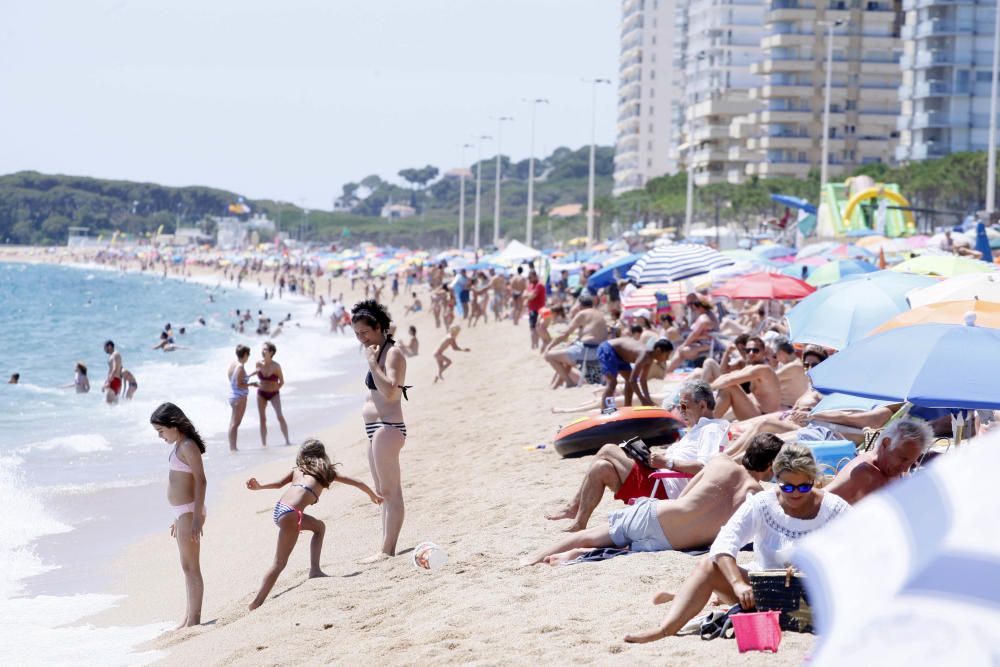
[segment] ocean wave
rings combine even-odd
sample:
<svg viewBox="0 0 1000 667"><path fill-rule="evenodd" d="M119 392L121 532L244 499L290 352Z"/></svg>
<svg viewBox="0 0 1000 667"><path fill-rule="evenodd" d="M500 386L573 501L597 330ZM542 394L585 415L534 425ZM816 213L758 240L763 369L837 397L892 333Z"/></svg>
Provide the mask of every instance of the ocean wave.
<svg viewBox="0 0 1000 667"><path fill-rule="evenodd" d="M116 480L105 482L96 482L80 484L66 484L40 487L37 489L47 494L66 495L81 495L97 493L102 491L120 489L140 487L162 482L159 478L150 478L146 479L126 480Z"/></svg>
<svg viewBox="0 0 1000 667"><path fill-rule="evenodd" d="M97 433L87 433L58 436L41 441L30 443L16 451L21 454L33 451L49 451L61 449L77 453L92 453L111 450L110 441L104 435Z"/></svg>

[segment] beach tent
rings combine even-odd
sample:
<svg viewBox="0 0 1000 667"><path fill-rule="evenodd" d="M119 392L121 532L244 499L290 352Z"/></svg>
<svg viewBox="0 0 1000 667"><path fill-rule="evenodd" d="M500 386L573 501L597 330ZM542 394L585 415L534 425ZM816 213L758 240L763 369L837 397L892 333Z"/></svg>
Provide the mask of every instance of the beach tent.
<svg viewBox="0 0 1000 667"><path fill-rule="evenodd" d="M995 665L1000 649L1000 540L992 528L1000 511L1000 496L976 481L1000 468L1000 433L992 433L936 460L932 465L865 498L850 511L797 543L792 562L803 571L818 637L808 664L812 667L840 667L844 665L878 665L882 667L915 667L919 665Z"/></svg>
<svg viewBox="0 0 1000 667"><path fill-rule="evenodd" d="M492 261L510 265L514 265L530 261L541 257L542 253L532 248L517 240L511 240L504 249L504 250L494 256Z"/></svg>
<svg viewBox="0 0 1000 667"><path fill-rule="evenodd" d="M834 262L830 262L816 268L808 274L807 283L815 287L819 287L838 282L847 276L874 272L879 269L870 262L858 259L845 259Z"/></svg>

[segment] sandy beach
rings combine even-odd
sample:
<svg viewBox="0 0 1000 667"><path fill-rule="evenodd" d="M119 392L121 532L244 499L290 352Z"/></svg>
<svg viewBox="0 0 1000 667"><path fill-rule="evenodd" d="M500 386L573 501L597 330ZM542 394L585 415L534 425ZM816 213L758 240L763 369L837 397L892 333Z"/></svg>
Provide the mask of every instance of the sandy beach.
<svg viewBox="0 0 1000 667"><path fill-rule="evenodd" d="M549 522L542 516L574 493L590 459L562 460L550 446L553 434L577 415L552 415L549 407L577 405L592 396L590 388L548 390L550 372L529 345L526 322L515 328L509 320L462 330L459 343L473 352L457 353L443 383L432 384L436 366L430 354L443 335L427 312L403 318L404 298L389 305L400 331L416 325L424 353L408 362L407 384L415 385L404 408L409 435L401 458L407 512L398 557L372 566L355 563L377 548L379 511L360 492L337 485L310 512L328 524L322 563L329 578L307 580L308 547L302 539L269 599L259 611L245 611L274 552L276 533L270 514L280 491L247 491L244 477L209 480L221 501L209 507L202 552L206 593L202 627L164 634L145 649L159 650L163 664L414 664L522 664L528 660L544 663L626 664L668 660L673 664L799 664L808 653L814 637L785 633L779 655L739 654L734 641L676 638L645 645L625 645L622 635L660 623L665 611L649 603L656 590L676 590L697 560L676 552L636 554L601 563L558 567L519 568L517 562L525 553L557 538L563 522ZM109 567L115 578L115 592L126 596L117 607L90 620L99 625L128 625L180 620L185 602L175 545L165 523L161 532L133 546ZM346 474L370 481L360 409L364 378L336 378L343 393L357 392L359 415L316 433ZM449 565L432 573L414 567L411 548L426 539L438 543L448 553ZM295 449L285 458L252 471L261 481L279 478L293 465ZM2 259L53 261L60 255L6 250ZM608 495L591 520L595 526L621 504ZM334 280L334 293L344 291L347 302L356 300L347 280Z"/></svg>

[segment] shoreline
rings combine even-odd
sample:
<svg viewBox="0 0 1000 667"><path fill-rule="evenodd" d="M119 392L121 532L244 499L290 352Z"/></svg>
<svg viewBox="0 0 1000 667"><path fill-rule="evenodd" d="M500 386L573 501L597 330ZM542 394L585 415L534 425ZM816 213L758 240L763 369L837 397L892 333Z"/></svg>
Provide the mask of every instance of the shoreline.
<svg viewBox="0 0 1000 667"><path fill-rule="evenodd" d="M800 665L814 642L813 636L785 633L779 654L737 653L735 642L684 637L642 645L625 645L622 635L662 620L664 610L649 603L656 590L676 590L697 560L677 552L640 553L603 562L562 567L519 568L516 563L527 552L558 538L565 522L546 521L542 516L574 493L591 458L560 459L549 443L558 429L580 415L552 415L548 407L576 405L592 397L590 388L547 389L551 371L529 347L526 321L514 328L509 320L463 329L458 342L472 353L450 353L454 361L443 383L433 384L434 362L431 354L442 336L427 309L414 317L398 317L408 300L402 297L389 306L401 333L410 324L417 326L423 354L408 360L407 384L414 385L404 409L409 435L400 460L407 511L397 558L372 565L357 565L355 561L371 553L378 540L378 509L356 490L337 486L308 512L328 523L322 563L329 578L307 580L308 546L299 543L268 601L254 613L245 611L273 554L276 535L270 514L280 491L247 492L239 475L215 481L219 505L210 508L202 551L206 590L202 627L165 634L135 650L158 650L164 665L269 663L424 664L621 664L664 662L680 665ZM180 618L185 598L175 546L165 531L127 549L111 566L118 573L114 591L129 594L118 606L89 620L102 626ZM371 482L364 451L366 442L359 413L320 431L320 438L345 472ZM433 573L413 567L410 549L429 539L447 551L449 564ZM285 472L294 459L291 450L285 459L254 467L248 474L265 477ZM623 507L607 494L589 524L600 525L608 512ZM362 377L348 376L337 387L362 396ZM339 278L333 293L349 283ZM353 295L344 288L346 304Z"/></svg>

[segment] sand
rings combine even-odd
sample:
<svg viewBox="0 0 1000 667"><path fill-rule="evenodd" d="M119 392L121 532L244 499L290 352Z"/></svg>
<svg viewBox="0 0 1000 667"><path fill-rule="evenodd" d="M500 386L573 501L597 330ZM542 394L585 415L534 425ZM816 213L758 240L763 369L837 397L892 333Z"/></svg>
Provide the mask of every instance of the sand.
<svg viewBox="0 0 1000 667"><path fill-rule="evenodd" d="M518 561L529 551L558 538L564 522L548 522L543 515L573 495L591 459L562 460L551 448L551 437L576 415L551 415L549 407L578 405L592 396L590 388L548 390L550 370L530 348L526 321L515 327L508 321L463 329L458 342L472 353L449 352L455 362L443 383L431 384L436 370L431 354L443 335L428 312L402 318L407 299L389 305L402 333L411 323L418 328L422 354L408 360L407 384L415 385L404 408L409 435L401 459L407 513L397 558L372 565L356 564L378 546L378 509L360 492L338 484L308 511L328 524L322 564L329 578L308 580L308 537L301 539L267 603L253 613L245 611L273 554L277 533L270 516L280 491L246 491L243 479L210 479L222 500L209 508L202 553L206 593L202 627L167 633L153 643L166 665L293 664L645 664L654 662L681 665L801 664L812 646L813 636L785 633L779 654L739 653L733 640L702 641L696 637L672 638L645 645L625 645L622 635L660 624L666 610L649 602L657 590L676 590L698 559L673 552L636 554L599 563L559 567L518 568ZM183 582L175 547L165 525L161 532L128 549L112 567L117 576L116 591L127 596L117 608L94 619L96 623L120 625L182 619L184 606ZM358 416L317 433L347 474L369 481L360 408L364 396L363 377L348 378L345 390L358 393ZM448 552L449 564L433 573L413 566L410 549L426 539L438 543ZM287 459L252 471L261 481L276 479L293 465L295 450L289 449ZM607 496L590 523L599 526L621 504ZM347 281L335 281L334 290L349 293Z"/></svg>

